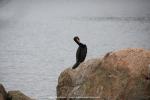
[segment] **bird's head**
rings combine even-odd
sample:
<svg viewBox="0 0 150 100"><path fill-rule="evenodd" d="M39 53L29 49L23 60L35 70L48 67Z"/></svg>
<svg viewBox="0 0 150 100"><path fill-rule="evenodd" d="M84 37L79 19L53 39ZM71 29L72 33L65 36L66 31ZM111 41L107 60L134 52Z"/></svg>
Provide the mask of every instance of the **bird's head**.
<svg viewBox="0 0 150 100"><path fill-rule="evenodd" d="M75 42L80 43L80 40L78 36L75 36L74 39Z"/></svg>

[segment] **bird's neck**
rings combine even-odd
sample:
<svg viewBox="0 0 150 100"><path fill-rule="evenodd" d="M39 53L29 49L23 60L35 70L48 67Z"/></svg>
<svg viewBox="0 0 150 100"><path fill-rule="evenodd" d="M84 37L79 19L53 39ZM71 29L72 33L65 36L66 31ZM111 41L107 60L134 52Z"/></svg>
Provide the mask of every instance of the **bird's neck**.
<svg viewBox="0 0 150 100"><path fill-rule="evenodd" d="M79 46L83 46L84 44L79 41L75 40L75 41Z"/></svg>
<svg viewBox="0 0 150 100"><path fill-rule="evenodd" d="M79 41L75 40L75 41L79 46L81 43Z"/></svg>
<svg viewBox="0 0 150 100"><path fill-rule="evenodd" d="M86 44L81 43L77 44L80 46L84 46Z"/></svg>

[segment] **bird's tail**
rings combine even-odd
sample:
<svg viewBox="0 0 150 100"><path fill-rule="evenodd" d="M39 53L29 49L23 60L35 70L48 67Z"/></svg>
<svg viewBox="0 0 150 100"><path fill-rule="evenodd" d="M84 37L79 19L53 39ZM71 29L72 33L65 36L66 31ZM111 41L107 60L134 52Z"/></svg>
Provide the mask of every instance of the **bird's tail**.
<svg viewBox="0 0 150 100"><path fill-rule="evenodd" d="M73 65L72 69L74 69L78 67L80 63L81 62L77 62Z"/></svg>

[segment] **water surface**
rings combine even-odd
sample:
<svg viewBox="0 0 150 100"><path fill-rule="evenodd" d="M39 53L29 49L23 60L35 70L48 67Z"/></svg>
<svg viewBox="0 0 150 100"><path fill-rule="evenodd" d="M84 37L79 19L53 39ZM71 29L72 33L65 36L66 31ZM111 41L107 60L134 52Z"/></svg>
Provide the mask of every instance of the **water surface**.
<svg viewBox="0 0 150 100"><path fill-rule="evenodd" d="M103 0L37 0L1 0L0 3L0 82L9 90L20 90L26 94L39 100L46 100L56 96L56 90L57 80L60 73L65 69L72 66L75 62L75 54L77 46L72 39L77 34L81 39L82 42L87 44L88 50L87 59L104 56L103 55L108 52L124 48L141 48L150 49L150 8L149 6L150 2L146 0L130 0L132 1L114 0L113 2L110 0L105 1Z"/></svg>

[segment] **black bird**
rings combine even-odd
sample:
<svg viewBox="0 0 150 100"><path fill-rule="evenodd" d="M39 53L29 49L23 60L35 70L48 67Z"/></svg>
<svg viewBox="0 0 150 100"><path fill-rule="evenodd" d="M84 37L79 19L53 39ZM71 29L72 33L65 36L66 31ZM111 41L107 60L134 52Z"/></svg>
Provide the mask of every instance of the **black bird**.
<svg viewBox="0 0 150 100"><path fill-rule="evenodd" d="M81 43L79 38L80 37L76 36L75 35L74 40L79 46L76 53L76 62L72 68L73 69L77 68L79 64L85 60L87 52L87 46L86 45Z"/></svg>

